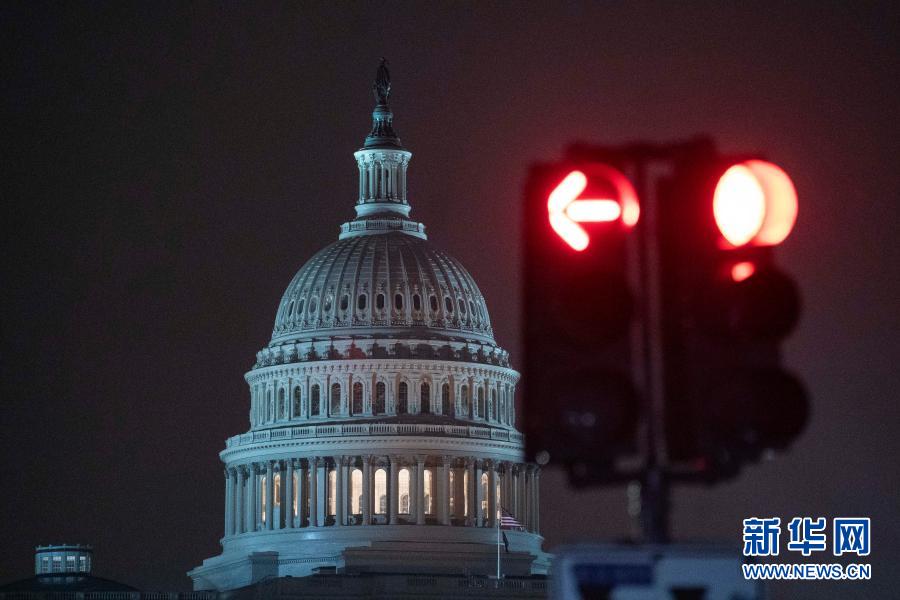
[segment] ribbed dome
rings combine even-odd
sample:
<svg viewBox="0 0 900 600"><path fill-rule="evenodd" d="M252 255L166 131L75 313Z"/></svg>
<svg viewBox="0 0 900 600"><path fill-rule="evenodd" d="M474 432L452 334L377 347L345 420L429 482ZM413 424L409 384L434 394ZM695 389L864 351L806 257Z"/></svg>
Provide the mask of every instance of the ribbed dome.
<svg viewBox="0 0 900 600"><path fill-rule="evenodd" d="M426 239L398 231L346 237L328 246L312 257L293 278L280 302L271 344L319 337L360 335L399 338L445 338L494 343L490 321L484 299L473 278L456 259L432 247Z"/></svg>

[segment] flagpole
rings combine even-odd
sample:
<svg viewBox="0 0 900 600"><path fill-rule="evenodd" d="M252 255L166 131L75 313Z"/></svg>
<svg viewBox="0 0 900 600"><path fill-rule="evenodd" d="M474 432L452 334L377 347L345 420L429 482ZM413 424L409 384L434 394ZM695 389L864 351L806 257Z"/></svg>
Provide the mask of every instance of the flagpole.
<svg viewBox="0 0 900 600"><path fill-rule="evenodd" d="M501 532L500 526L501 520L500 516L502 513L502 507L498 512L496 519L497 525L497 569L496 573L498 582L501 576L500 569L500 554Z"/></svg>

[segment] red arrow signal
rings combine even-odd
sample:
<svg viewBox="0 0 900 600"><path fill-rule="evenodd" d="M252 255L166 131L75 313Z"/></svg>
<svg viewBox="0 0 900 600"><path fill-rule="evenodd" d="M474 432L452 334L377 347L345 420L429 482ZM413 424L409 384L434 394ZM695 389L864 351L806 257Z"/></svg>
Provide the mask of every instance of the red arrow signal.
<svg viewBox="0 0 900 600"><path fill-rule="evenodd" d="M613 186L619 195L619 199L603 198L598 199L586 198L577 199L587 186L587 177L583 172L576 170L569 173L548 196L548 209L550 225L559 236L575 250L581 251L587 248L590 239L586 231L577 223L592 223L611 222L620 220L629 227L637 222L639 211L636 193L628 180L619 171L603 166L604 176Z"/></svg>

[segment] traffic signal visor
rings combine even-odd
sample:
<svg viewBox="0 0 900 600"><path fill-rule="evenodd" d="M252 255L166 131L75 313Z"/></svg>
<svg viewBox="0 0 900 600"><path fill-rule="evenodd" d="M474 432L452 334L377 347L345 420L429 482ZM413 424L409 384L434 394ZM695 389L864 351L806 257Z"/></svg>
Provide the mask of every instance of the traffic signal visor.
<svg viewBox="0 0 900 600"><path fill-rule="evenodd" d="M747 245L766 246L777 245L786 238L794 226L798 210L797 194L792 182L782 169L771 163L759 160L749 160L730 166L720 178L715 189L713 201L713 212L718 229L729 247L738 247Z"/></svg>

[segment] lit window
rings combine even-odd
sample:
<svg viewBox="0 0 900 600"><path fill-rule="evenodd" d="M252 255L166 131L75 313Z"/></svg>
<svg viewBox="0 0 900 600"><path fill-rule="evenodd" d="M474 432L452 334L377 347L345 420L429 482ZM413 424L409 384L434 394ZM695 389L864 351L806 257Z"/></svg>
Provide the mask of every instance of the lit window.
<svg viewBox="0 0 900 600"><path fill-rule="evenodd" d="M410 471L406 468L401 468L398 474L398 479L399 513L404 514L410 514Z"/></svg>
<svg viewBox="0 0 900 600"><path fill-rule="evenodd" d="M260 477L260 498L261 518L262 522L266 522L267 510L267 504L266 483L267 477L264 475Z"/></svg>
<svg viewBox="0 0 900 600"><path fill-rule="evenodd" d="M489 479L487 473L483 473L481 477L481 515L487 515L488 511L489 485Z"/></svg>
<svg viewBox="0 0 900 600"><path fill-rule="evenodd" d="M463 516L468 516L469 512L469 503L470 475L468 469L464 472L463 485Z"/></svg>
<svg viewBox="0 0 900 600"><path fill-rule="evenodd" d="M376 514L386 514L387 510L387 496L386 473L385 469L378 469L375 473L374 478L375 500L375 510Z"/></svg>
<svg viewBox="0 0 900 600"><path fill-rule="evenodd" d="M363 502L363 475L361 469L354 469L351 474L351 489L350 493L351 501L351 514L359 514L363 511L361 509Z"/></svg>
<svg viewBox="0 0 900 600"><path fill-rule="evenodd" d="M337 473L336 469L333 468L328 471L327 496L327 503L328 515L331 516L336 515L336 489Z"/></svg>
<svg viewBox="0 0 900 600"><path fill-rule="evenodd" d="M274 499L273 505L276 509L281 506L281 477L280 473L273 476L274 485L273 496L274 494L273 501Z"/></svg>
<svg viewBox="0 0 900 600"><path fill-rule="evenodd" d="M298 493L299 479L300 475L296 471L293 476L292 493L292 497L290 502L292 510L290 517L298 516L298 507L299 497Z"/></svg>
<svg viewBox="0 0 900 600"><path fill-rule="evenodd" d="M424 469L424 510L425 514L433 514L433 474L431 469Z"/></svg>
<svg viewBox="0 0 900 600"><path fill-rule="evenodd" d="M455 482L455 472L451 467L449 474L449 486L450 490L449 495L449 511L450 515L455 515L456 511L455 502L456 491Z"/></svg>

